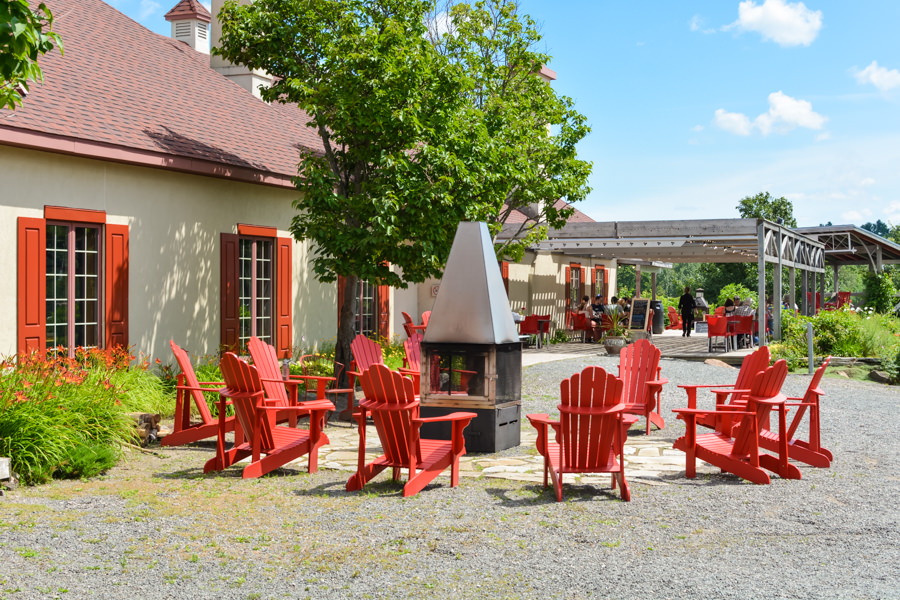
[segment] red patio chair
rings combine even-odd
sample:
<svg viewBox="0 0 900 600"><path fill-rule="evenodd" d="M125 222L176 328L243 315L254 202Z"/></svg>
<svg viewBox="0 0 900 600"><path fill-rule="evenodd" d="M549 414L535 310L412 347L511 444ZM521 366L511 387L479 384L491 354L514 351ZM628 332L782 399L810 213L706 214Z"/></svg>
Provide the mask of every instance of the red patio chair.
<svg viewBox="0 0 900 600"><path fill-rule="evenodd" d="M623 382L623 398L626 413L641 415L646 418L646 434L650 435L651 423L655 424L660 430L666 427L661 413L661 397L662 387L669 381L660 376L661 371L659 365L661 351L647 339L641 339L622 348L620 352L619 377Z"/></svg>
<svg viewBox="0 0 900 600"><path fill-rule="evenodd" d="M713 352L714 338L721 338L725 353L729 351L728 323L727 318L723 316L710 316L707 318L708 328L708 352Z"/></svg>
<svg viewBox="0 0 900 600"><path fill-rule="evenodd" d="M674 306L669 306L667 309L670 324L664 329L669 330L679 330L679 331L683 329L683 323L681 318Z"/></svg>

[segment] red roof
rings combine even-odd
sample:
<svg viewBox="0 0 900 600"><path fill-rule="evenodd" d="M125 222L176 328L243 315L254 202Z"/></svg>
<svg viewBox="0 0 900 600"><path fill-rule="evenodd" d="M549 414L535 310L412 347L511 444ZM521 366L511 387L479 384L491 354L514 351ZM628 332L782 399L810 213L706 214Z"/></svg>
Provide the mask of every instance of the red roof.
<svg viewBox="0 0 900 600"><path fill-rule="evenodd" d="M572 207L574 211L572 215L567 220L568 223L586 222L595 222L595 220L568 203L561 199L556 201L555 206L558 210L567 207ZM512 210L505 223L514 224L522 223L526 222L527 218L525 214L517 210Z"/></svg>
<svg viewBox="0 0 900 600"><path fill-rule="evenodd" d="M296 175L301 148L320 149L321 144L313 129L306 127L308 116L293 105L267 104L210 68L208 55L194 51L185 44L151 32L101 0L44 0L55 16L54 30L63 37L64 57L56 49L39 59L45 83L33 83L23 105L14 111L0 110L0 143L242 179L290 186L289 178Z"/></svg>
<svg viewBox="0 0 900 600"><path fill-rule="evenodd" d="M211 22L211 13L201 4L196 0L180 0L177 5L170 10L165 16L166 21L170 21L194 18L208 23Z"/></svg>

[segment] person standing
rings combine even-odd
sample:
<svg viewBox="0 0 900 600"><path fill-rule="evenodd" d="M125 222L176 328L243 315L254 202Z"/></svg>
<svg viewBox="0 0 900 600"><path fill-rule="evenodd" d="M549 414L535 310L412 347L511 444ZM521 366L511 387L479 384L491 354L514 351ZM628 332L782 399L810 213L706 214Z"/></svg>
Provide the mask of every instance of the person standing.
<svg viewBox="0 0 900 600"><path fill-rule="evenodd" d="M690 286L686 286L684 289L684 294L679 298L678 308L682 318L683 330L682 337L690 337L691 330L693 325L693 318L695 306L694 298L691 294Z"/></svg>

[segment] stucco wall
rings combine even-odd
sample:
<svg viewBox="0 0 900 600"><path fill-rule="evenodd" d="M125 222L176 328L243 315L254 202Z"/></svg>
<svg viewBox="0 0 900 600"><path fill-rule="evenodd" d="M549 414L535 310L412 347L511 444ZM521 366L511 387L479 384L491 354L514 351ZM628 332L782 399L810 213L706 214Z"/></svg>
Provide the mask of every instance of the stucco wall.
<svg viewBox="0 0 900 600"><path fill-rule="evenodd" d="M110 223L127 223L130 227L129 254L129 342L136 350L167 361L171 358L168 342L171 338L194 353L215 353L220 343L220 232L236 232L238 223L276 227L279 235L286 237L294 210L290 204L297 195L296 191L8 147L0 146L0 172L5 173L0 208L0 280L4 281L0 301L0 355L12 354L16 348L16 226L18 216L42 217L44 205L104 210ZM336 330L336 285L317 283L308 265L309 244L293 243L293 346L311 346L317 341L334 337Z"/></svg>

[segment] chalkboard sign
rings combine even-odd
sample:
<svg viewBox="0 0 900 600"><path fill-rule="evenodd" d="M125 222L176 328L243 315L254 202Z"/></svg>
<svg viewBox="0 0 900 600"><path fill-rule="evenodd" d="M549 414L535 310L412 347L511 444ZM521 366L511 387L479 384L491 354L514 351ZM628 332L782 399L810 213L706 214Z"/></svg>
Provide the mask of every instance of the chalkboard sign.
<svg viewBox="0 0 900 600"><path fill-rule="evenodd" d="M629 329L634 330L645 330L649 319L650 299L633 298L631 304L631 309L629 325Z"/></svg>

